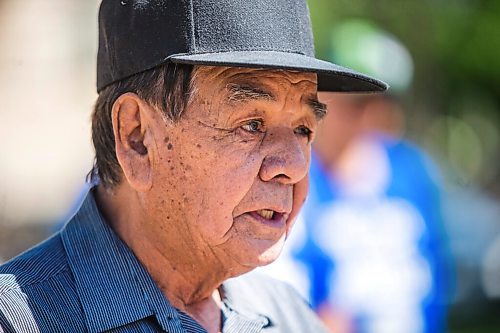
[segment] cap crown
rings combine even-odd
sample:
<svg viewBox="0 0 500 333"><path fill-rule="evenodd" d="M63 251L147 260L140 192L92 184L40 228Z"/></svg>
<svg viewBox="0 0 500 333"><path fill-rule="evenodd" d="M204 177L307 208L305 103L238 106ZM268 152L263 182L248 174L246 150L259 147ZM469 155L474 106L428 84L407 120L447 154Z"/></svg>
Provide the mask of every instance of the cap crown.
<svg viewBox="0 0 500 333"><path fill-rule="evenodd" d="M314 53L313 40L306 0L102 0L99 16L99 41L97 79L98 90L113 82L154 67L168 60L171 55L212 53L238 51L274 51L292 53L313 57Z"/></svg>

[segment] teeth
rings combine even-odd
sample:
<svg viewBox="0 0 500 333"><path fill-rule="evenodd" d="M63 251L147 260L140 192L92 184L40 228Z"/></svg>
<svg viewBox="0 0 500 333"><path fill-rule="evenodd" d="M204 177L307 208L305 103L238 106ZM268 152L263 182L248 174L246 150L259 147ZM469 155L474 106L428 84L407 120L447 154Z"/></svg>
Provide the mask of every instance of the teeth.
<svg viewBox="0 0 500 333"><path fill-rule="evenodd" d="M273 210L261 209L263 210L258 210L257 213L258 214L261 216L266 219L272 219L274 215L274 211Z"/></svg>

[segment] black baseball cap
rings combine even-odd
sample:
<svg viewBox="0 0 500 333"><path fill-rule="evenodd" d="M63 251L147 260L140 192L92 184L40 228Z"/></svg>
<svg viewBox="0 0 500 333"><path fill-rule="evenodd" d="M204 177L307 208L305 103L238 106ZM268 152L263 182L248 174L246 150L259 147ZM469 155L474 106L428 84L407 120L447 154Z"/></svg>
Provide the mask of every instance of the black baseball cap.
<svg viewBox="0 0 500 333"><path fill-rule="evenodd" d="M309 13L306 0L102 0L99 13L99 46L97 64L97 91L101 90L109 84L168 62L182 64L266 68L304 71L318 73L318 91L364 92L375 92L384 91L389 87L384 82L332 63L315 58Z"/></svg>

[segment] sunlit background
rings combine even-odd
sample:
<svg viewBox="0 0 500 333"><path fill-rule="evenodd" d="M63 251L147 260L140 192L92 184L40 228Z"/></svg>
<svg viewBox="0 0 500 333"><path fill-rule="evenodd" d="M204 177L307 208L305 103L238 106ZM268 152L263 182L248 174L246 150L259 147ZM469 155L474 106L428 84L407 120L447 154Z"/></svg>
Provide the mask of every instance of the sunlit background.
<svg viewBox="0 0 500 333"><path fill-rule="evenodd" d="M318 57L367 72L390 82L402 103L404 112L403 136L417 145L431 157L438 167L441 176L443 221L453 261L454 280L449 301L448 327L450 332L500 332L500 167L500 1L446 0L309 0ZM68 218L85 192L85 177L94 161L90 138L90 113L95 97L95 60L97 49L97 0L0 0L0 262L7 260L49 235ZM389 59L377 55L388 51L399 55Z"/></svg>

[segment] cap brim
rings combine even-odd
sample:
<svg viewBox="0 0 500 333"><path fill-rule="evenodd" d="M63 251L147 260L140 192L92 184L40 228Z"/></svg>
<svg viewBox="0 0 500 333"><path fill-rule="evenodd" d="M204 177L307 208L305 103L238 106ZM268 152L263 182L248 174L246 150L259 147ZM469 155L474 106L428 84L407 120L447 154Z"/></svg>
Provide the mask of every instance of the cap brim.
<svg viewBox="0 0 500 333"><path fill-rule="evenodd" d="M170 56L167 60L177 63L200 65L227 66L257 68L274 68L310 72L318 73L318 91L325 91L352 92L382 92L388 90L388 85L384 82L335 64L300 54L283 52L269 51L232 51L228 52L191 54L179 54Z"/></svg>

